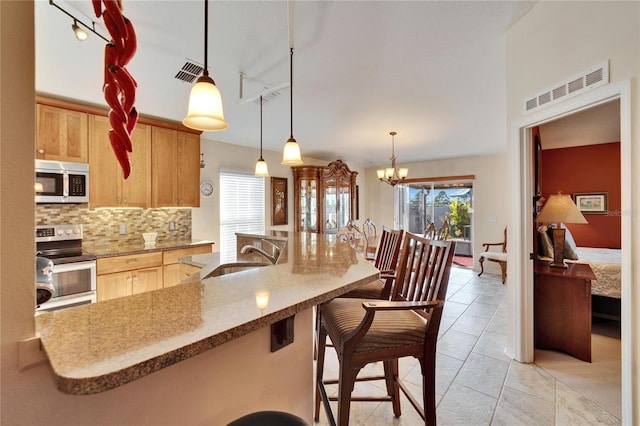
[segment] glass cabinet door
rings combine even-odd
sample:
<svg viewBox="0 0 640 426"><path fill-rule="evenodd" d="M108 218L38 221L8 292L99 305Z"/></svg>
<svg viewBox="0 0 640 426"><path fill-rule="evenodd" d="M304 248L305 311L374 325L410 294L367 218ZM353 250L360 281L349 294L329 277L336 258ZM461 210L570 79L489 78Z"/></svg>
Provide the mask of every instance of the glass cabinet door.
<svg viewBox="0 0 640 426"><path fill-rule="evenodd" d="M340 229L347 225L351 217L350 186L350 182L341 181L339 187L339 191L338 204L339 210L338 224L337 228Z"/></svg>
<svg viewBox="0 0 640 426"><path fill-rule="evenodd" d="M317 191L317 181L314 179L300 179L300 192L301 196L299 201L300 205L301 217L297 219L300 220L302 231L311 231L318 232Z"/></svg>
<svg viewBox="0 0 640 426"><path fill-rule="evenodd" d="M330 232L338 230L338 198L336 180L334 179L328 179L324 182L325 186L324 192L325 200L324 206L325 210L324 215L324 232Z"/></svg>

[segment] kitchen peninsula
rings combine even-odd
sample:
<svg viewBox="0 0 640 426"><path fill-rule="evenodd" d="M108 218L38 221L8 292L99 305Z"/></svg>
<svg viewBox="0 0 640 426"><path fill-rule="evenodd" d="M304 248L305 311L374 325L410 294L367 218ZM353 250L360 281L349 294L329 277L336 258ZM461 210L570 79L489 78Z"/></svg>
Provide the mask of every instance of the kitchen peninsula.
<svg viewBox="0 0 640 426"><path fill-rule="evenodd" d="M140 412L138 418L114 418L114 424L169 424L173 422L223 424L249 412L265 409L288 411L311 421L313 394L313 307L376 279L379 272L347 244L336 241L336 236L308 233L285 233L287 240L277 264L196 281L150 292L41 315L36 318L38 331L50 361L58 389L65 393L79 395L97 394L89 398L118 398L118 393L130 394L140 382L156 381L159 395L147 395L158 401L158 412ZM292 316L295 318L293 343L275 352L270 351L271 325ZM269 295L266 307L257 305L257 296ZM183 389L189 389L188 401L180 396Z"/></svg>

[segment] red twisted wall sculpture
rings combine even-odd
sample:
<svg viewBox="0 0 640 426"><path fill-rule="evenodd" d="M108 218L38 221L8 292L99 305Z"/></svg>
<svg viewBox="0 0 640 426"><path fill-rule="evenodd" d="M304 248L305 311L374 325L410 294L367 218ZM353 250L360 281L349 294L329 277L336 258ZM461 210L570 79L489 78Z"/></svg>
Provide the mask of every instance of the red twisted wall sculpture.
<svg viewBox="0 0 640 426"><path fill-rule="evenodd" d="M136 35L131 21L122 14L122 5L121 0L92 0L95 15L99 18L102 16L106 27L111 36L111 41L105 47L105 62L103 90L106 101L110 108L109 118L112 129L108 132L111 145L123 171L125 180L131 174L131 164L128 153L132 152L131 135L136 125L138 118L138 112L134 106L136 94L137 83L126 68L137 48Z"/></svg>

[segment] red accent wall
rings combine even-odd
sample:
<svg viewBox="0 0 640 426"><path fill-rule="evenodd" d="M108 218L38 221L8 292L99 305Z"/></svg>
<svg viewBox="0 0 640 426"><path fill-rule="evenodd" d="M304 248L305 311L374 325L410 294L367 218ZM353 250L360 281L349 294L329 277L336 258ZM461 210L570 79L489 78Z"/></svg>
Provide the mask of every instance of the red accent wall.
<svg viewBox="0 0 640 426"><path fill-rule="evenodd" d="M567 224L578 246L612 248L621 248L621 197L620 142L602 144L565 148L543 150L541 158L541 192L545 198L560 191L564 194L585 193L608 193L608 214L584 214L588 224Z"/></svg>

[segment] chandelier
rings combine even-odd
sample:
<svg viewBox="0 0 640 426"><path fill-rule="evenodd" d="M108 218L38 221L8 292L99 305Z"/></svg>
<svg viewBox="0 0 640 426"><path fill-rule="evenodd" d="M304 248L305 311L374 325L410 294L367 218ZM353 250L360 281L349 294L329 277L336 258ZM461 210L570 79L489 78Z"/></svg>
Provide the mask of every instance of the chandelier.
<svg viewBox="0 0 640 426"><path fill-rule="evenodd" d="M391 163L391 167L377 170L377 175L379 180L387 183L392 186L404 181L408 174L408 168L396 168L396 158L394 152L394 139L397 132L393 131L390 134L392 138L392 156L390 157Z"/></svg>

